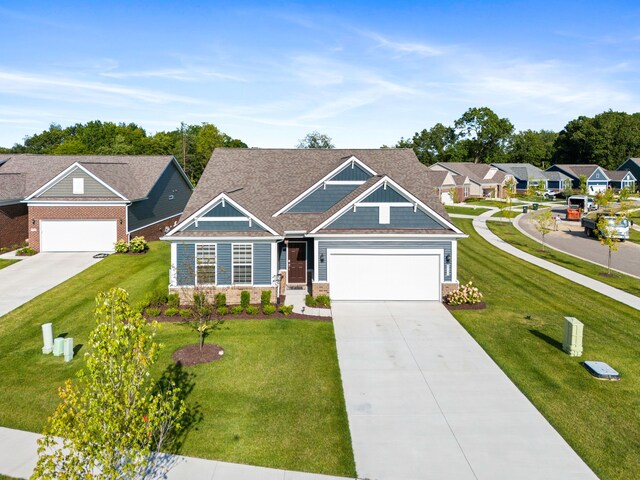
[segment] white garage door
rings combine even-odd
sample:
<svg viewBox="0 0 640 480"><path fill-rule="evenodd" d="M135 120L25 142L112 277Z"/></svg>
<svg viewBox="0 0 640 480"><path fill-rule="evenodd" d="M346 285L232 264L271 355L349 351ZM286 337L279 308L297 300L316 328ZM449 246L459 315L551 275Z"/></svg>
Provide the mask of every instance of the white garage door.
<svg viewBox="0 0 640 480"><path fill-rule="evenodd" d="M366 250L352 251L328 250L328 280L330 284L330 296L334 300L440 300L440 255L434 254L434 250Z"/></svg>
<svg viewBox="0 0 640 480"><path fill-rule="evenodd" d="M41 251L45 252L78 251L113 251L117 236L117 222L113 220L84 220L72 221L42 220L40 224L40 239Z"/></svg>

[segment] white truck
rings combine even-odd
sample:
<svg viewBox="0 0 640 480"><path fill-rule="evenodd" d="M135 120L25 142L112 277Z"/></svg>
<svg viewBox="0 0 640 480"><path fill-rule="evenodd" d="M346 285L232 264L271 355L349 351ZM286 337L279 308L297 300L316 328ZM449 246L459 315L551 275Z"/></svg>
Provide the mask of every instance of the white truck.
<svg viewBox="0 0 640 480"><path fill-rule="evenodd" d="M622 241L629 239L630 226L631 222L624 216L619 214L609 213L592 212L581 217L581 225L584 229L585 234L590 237L596 236L601 237L601 236L613 238Z"/></svg>

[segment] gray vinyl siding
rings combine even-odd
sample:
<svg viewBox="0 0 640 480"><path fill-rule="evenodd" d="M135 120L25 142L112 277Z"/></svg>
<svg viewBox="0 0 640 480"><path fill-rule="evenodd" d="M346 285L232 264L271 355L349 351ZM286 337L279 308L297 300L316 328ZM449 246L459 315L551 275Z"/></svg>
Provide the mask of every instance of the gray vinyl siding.
<svg viewBox="0 0 640 480"><path fill-rule="evenodd" d="M329 259L327 253L327 249L408 249L444 249L444 255L451 255L452 250L451 241L444 240L440 241L363 241L359 240L355 241L339 240L322 240L318 242L318 256L324 255L325 261L318 264L318 281L327 281L327 263ZM445 266L444 277L445 281L451 281L451 268L449 268L449 274Z"/></svg>
<svg viewBox="0 0 640 480"><path fill-rule="evenodd" d="M390 202L399 203L408 202L410 201L390 186L387 186L386 190L383 186L381 186L373 192L360 202L365 203L379 203L383 202L386 203Z"/></svg>
<svg viewBox="0 0 640 480"><path fill-rule="evenodd" d="M224 207L221 201L220 203L202 215L204 217L247 217L234 207L227 202L226 201Z"/></svg>
<svg viewBox="0 0 640 480"><path fill-rule="evenodd" d="M349 165L344 168L334 176L329 179L332 181L365 181L369 179L372 175L367 172L358 165L354 163L353 166Z"/></svg>
<svg viewBox="0 0 640 480"><path fill-rule="evenodd" d="M189 185L172 161L161 175L150 191L147 199L135 202L129 206L128 213L129 231L133 231L171 217L180 215L183 211L192 193Z"/></svg>
<svg viewBox="0 0 640 480"><path fill-rule="evenodd" d="M595 184L602 185L603 183L596 181L601 181L606 182L603 184L606 184L607 180L607 178L600 169L596 169L590 177L588 182Z"/></svg>
<svg viewBox="0 0 640 480"><path fill-rule="evenodd" d="M287 211L293 213L303 213L324 212L330 208L358 187L358 185L321 185L315 190Z"/></svg>
<svg viewBox="0 0 640 480"><path fill-rule="evenodd" d="M97 181L80 168L76 168L38 196L45 197L95 197L120 198L106 187ZM73 178L80 178L84 179L84 194L73 194Z"/></svg>
<svg viewBox="0 0 640 480"><path fill-rule="evenodd" d="M195 269L195 245L193 244L177 243L176 260L176 276L178 286L187 285L194 285Z"/></svg>
<svg viewBox="0 0 640 480"><path fill-rule="evenodd" d="M379 224L379 207L358 207L354 213L352 208L326 227L328 229L429 229L447 228L439 223L433 218L419 209L414 212L413 207L390 207L390 224Z"/></svg>
<svg viewBox="0 0 640 480"><path fill-rule="evenodd" d="M286 270L287 268L287 252L286 248L282 242L278 244L278 266L279 270Z"/></svg>
<svg viewBox="0 0 640 480"><path fill-rule="evenodd" d="M194 223L183 229L186 231L264 231L264 229L255 222L252 222L250 227L248 221L199 221L197 225Z"/></svg>
<svg viewBox="0 0 640 480"><path fill-rule="evenodd" d="M271 243L259 242L205 242L208 244L216 244L216 253L217 285L232 285L232 243L243 243L241 244L253 243L253 285L271 285L272 274L271 269ZM179 243L177 246L177 255L176 276L178 285L193 285L195 272L195 244L187 243Z"/></svg>

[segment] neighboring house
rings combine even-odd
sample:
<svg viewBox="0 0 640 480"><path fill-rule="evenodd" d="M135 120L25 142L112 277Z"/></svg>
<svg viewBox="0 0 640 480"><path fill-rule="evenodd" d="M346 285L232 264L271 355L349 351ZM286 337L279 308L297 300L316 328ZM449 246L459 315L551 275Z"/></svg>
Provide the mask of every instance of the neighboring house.
<svg viewBox="0 0 640 480"><path fill-rule="evenodd" d="M188 299L198 287L208 292L225 292L230 303L238 302L242 290L251 291L251 302L259 302L261 290L281 291L286 286L310 287L312 295L329 294L333 300L439 300L444 292L457 288L457 240L465 235L452 224L437 197L430 173L419 161L411 149L221 149L215 150L177 226L162 239L171 242L171 264L170 290Z"/></svg>
<svg viewBox="0 0 640 480"><path fill-rule="evenodd" d="M622 189L627 188L635 192L636 189L637 179L631 171L625 170L617 170L613 171L606 171L607 176L610 178L609 185L610 188L618 190Z"/></svg>
<svg viewBox="0 0 640 480"><path fill-rule="evenodd" d="M1 238L5 246L28 239L29 245L37 251L113 251L116 240L127 240L131 237L141 235L150 240L157 239L176 223L191 195L193 187L180 166L173 156L92 156L22 155L0 154L0 207L3 213L0 217L0 232L11 231L12 239Z"/></svg>
<svg viewBox="0 0 640 480"><path fill-rule="evenodd" d="M442 203L446 205L453 204L455 201L462 202L469 196L470 184L468 177L460 175L456 175L451 172L445 170L441 171L431 170L431 178L435 185L437 185L436 190L438 194L438 197Z"/></svg>
<svg viewBox="0 0 640 480"><path fill-rule="evenodd" d="M627 170L630 171L637 181L640 181L640 158L629 158L623 162L616 170L619 171L623 171ZM638 183L636 183L636 188L638 188Z"/></svg>
<svg viewBox="0 0 640 480"><path fill-rule="evenodd" d="M549 172L559 172L568 176L571 180L572 184L572 188L576 189L580 188L580 176L586 177L587 194L594 194L606 190L609 184L609 178L602 167L592 164L554 164L546 170Z"/></svg>
<svg viewBox="0 0 640 480"><path fill-rule="evenodd" d="M508 174L513 176L516 182L516 191L519 193L525 193L530 186L536 187L541 183L545 189L560 190L565 189L565 181L570 177L560 172L546 172L531 164L527 163L494 163L493 166Z"/></svg>
<svg viewBox="0 0 640 480"><path fill-rule="evenodd" d="M505 185L512 176L491 165L487 164L467 162L439 162L427 168L434 171L448 171L455 175L467 177L469 181L469 193L465 197L481 197L504 198L504 193Z"/></svg>

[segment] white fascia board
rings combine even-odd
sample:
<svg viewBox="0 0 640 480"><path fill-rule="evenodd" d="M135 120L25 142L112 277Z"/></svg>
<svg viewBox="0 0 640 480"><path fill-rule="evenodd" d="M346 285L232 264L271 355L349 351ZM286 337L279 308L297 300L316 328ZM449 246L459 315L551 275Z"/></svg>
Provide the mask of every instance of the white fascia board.
<svg viewBox="0 0 640 480"><path fill-rule="evenodd" d="M28 206L49 206L72 207L100 207L121 206L125 206L129 205L129 201L107 201L103 202L91 201L53 201L23 200L22 203L26 203Z"/></svg>
<svg viewBox="0 0 640 480"><path fill-rule="evenodd" d="M102 185L116 195L126 201L128 201L128 199L96 176L90 172L78 162L75 162L51 180L34 192L26 197L25 196L25 200L29 200L33 197L39 195L47 190L52 186L63 178L67 176L70 172L77 168L79 168L96 181Z"/></svg>
<svg viewBox="0 0 640 480"><path fill-rule="evenodd" d="M594 170L591 175L590 175L588 180L591 180L591 178L599 169L600 171L607 181L611 181L611 180L606 174L604 170L599 166L598 165L596 169L594 169ZM598 180L593 180L596 181L600 181Z"/></svg>
<svg viewBox="0 0 640 480"><path fill-rule="evenodd" d="M383 176L382 178L359 196L311 231L310 234L314 234L334 221L356 205L363 199L377 189L382 184L386 183L390 185L413 203L418 205L423 211L432 216L439 222L449 228L458 234L464 234L457 227L414 196L387 176Z"/></svg>
<svg viewBox="0 0 640 480"><path fill-rule="evenodd" d="M173 237L168 234L160 238L161 241L175 242L202 243L209 244L221 241L232 241L248 243L263 242L267 243L280 241L285 238L281 236L265 237L230 236L225 236L195 237Z"/></svg>
<svg viewBox="0 0 640 480"><path fill-rule="evenodd" d="M317 188L325 183L329 179L351 163L356 164L373 176L377 175L377 173L354 156L352 156L337 167L320 180L299 195L279 210L273 214L274 218L285 212L301 201L301 200L307 196Z"/></svg>
<svg viewBox="0 0 640 480"><path fill-rule="evenodd" d="M223 201L227 202L242 213L254 221L274 236L280 236L277 232L258 219L247 210L242 207L231 199L224 193L221 193L195 212L185 220L181 222L168 233L165 237L170 237L175 233L181 231L201 216L205 212L214 207L219 202Z"/></svg>
<svg viewBox="0 0 640 480"><path fill-rule="evenodd" d="M368 241L377 241L375 240L385 241L390 239L415 240L421 240L430 239L434 240L451 239L457 239L468 238L468 235L463 233L445 234L413 234L409 233L401 234L396 233L390 234L383 234L379 233L371 234L337 234L333 233L327 234L315 233L315 234L306 235L311 238L319 238L324 240L337 239L341 240L348 239L365 239Z"/></svg>

